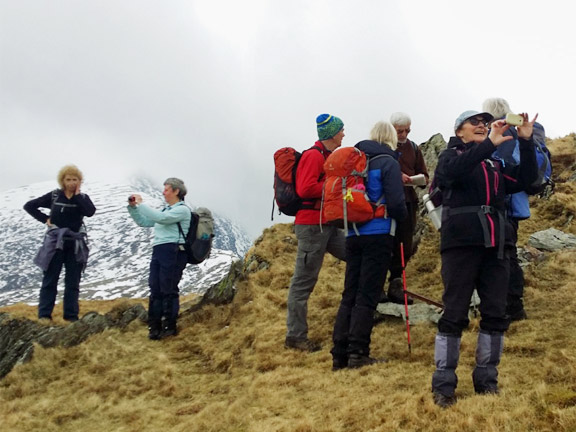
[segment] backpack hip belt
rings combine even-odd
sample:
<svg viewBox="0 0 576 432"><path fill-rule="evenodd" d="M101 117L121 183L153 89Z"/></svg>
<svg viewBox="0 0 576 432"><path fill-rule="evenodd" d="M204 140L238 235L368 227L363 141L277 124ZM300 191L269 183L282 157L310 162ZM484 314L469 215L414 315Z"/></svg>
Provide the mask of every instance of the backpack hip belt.
<svg viewBox="0 0 576 432"><path fill-rule="evenodd" d="M491 236L490 230L488 226L487 217L489 214L498 216L499 226L498 241L499 239L498 252L498 259L503 259L504 255L505 233L505 212L488 205L482 205L478 206L467 206L452 208L444 206L443 215L443 219L455 215L470 213L477 213L482 228L484 240L484 246L487 248L492 247Z"/></svg>

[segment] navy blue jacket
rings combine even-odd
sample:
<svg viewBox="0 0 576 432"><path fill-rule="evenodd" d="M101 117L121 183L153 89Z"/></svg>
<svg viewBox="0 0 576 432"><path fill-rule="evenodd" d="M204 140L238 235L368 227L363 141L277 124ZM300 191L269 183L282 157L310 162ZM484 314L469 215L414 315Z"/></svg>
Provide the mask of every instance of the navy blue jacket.
<svg viewBox="0 0 576 432"><path fill-rule="evenodd" d="M40 197L28 201L24 206L24 210L26 211L37 220L45 224L49 217L52 224L60 228L68 228L74 232L78 232L82 226L83 216L90 217L96 212L95 207L88 195L83 193L75 195L68 199L63 190L57 190L57 197L53 204L53 192L50 192ZM49 215L39 210L39 208L51 209Z"/></svg>
<svg viewBox="0 0 576 432"><path fill-rule="evenodd" d="M371 140L365 140L358 143L355 147L362 151L369 157L368 176L366 184L366 190L370 201L376 203L383 196L381 203L386 204L388 217L375 219L363 224L357 228L360 235L364 235L385 234L394 233L396 221L402 221L407 215L407 211L405 203L404 187L399 164L397 160L397 155L390 147ZM355 235L354 230L350 230L349 235Z"/></svg>

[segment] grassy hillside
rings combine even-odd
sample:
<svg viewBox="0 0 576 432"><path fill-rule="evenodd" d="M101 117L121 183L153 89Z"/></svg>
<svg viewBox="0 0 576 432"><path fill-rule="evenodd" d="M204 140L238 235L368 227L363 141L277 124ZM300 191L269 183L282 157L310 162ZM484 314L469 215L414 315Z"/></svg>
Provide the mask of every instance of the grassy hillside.
<svg viewBox="0 0 576 432"><path fill-rule="evenodd" d="M459 371L458 404L444 411L433 404L430 389L433 365L434 325L412 326L412 355L408 354L404 323L393 319L375 326L372 345L374 355L388 357L389 363L355 370L331 371L330 343L332 327L343 284L344 264L328 256L309 304L310 336L324 342L323 350L309 355L283 348L287 291L295 260L296 241L290 224L280 224L267 229L247 255L252 271L241 284L233 304L219 307L210 306L181 320L181 334L175 338L158 342L148 341L145 325L134 321L125 331L111 330L95 336L79 346L66 349L37 349L32 361L15 368L0 384L0 422L2 431L334 431L576 431L576 250L549 254L547 261L526 268L526 309L530 320L514 323L507 334L500 372L501 396L475 396L471 380L478 325L475 320L463 337ZM576 135L551 142L557 179L557 191L548 201L533 199L533 219L521 223L521 246L532 232L551 227L576 234L572 216L576 214L575 183L567 181L576 168ZM407 271L409 289L440 300L442 289L439 273L438 235L430 229ZM119 301L81 303L81 312L110 310ZM17 316L35 318L35 309L22 304L1 309ZM256 270L261 262L268 262L270 267Z"/></svg>

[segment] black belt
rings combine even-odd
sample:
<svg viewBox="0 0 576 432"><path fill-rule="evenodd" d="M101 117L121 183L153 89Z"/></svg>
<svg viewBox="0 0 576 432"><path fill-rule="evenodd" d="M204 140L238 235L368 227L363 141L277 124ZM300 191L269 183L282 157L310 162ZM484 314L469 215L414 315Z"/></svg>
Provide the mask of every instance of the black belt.
<svg viewBox="0 0 576 432"><path fill-rule="evenodd" d="M466 206L454 208L444 207L446 212L447 217L454 215L470 213L475 213L478 215L483 232L485 248L492 247L490 236L490 231L488 227L487 218L487 214L495 214L498 216L499 226L499 234L498 259L503 259L504 255L505 233L505 213L496 209L492 206L484 205L479 206Z"/></svg>

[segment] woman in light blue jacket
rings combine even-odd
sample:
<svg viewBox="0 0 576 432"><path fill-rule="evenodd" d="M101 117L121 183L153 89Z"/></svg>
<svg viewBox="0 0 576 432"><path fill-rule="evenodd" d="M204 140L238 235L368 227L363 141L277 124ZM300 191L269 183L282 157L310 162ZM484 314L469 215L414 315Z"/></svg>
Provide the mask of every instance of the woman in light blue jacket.
<svg viewBox="0 0 576 432"><path fill-rule="evenodd" d="M177 319L179 311L179 290L178 285L187 262L187 257L184 248L185 239L181 233L185 233L189 230L191 218L191 210L183 203L187 190L181 179L170 178L165 181L163 194L167 204L162 210L156 210L142 203L142 197L136 193L129 197L128 210L131 216L138 225L144 227L154 227L153 251L150 266L149 283L150 291L148 317L149 331L149 339L158 340L168 336L173 336L177 334Z"/></svg>

